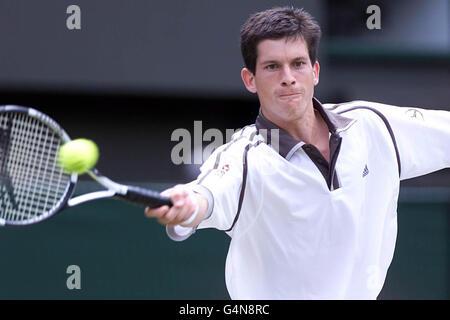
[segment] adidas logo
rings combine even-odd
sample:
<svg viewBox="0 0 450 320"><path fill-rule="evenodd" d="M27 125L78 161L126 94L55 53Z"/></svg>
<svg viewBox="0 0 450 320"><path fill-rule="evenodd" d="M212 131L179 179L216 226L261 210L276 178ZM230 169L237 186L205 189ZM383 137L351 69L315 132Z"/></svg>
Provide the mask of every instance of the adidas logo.
<svg viewBox="0 0 450 320"><path fill-rule="evenodd" d="M367 164L366 164L364 169L363 172L362 176L363 178L369 174L369 170L367 166Z"/></svg>

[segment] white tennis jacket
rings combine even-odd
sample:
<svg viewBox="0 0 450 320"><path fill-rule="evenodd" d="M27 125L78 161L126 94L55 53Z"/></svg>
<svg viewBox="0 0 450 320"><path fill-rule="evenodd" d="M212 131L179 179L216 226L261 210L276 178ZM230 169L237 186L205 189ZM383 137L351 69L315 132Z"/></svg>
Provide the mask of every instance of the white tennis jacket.
<svg viewBox="0 0 450 320"><path fill-rule="evenodd" d="M194 190L205 195L209 203L209 216L197 227L224 230L231 238L226 264L226 285L232 299L376 299L382 288L394 253L397 231L397 206L400 180L412 178L450 167L450 112L417 108L405 108L364 101L356 101L336 105L330 104L322 105L314 98L314 106L326 120L330 133L331 164L324 162L311 145L295 140L286 132L270 122L260 113L255 125L248 126L235 134L230 142L217 149L203 165L199 177L190 184Z"/></svg>

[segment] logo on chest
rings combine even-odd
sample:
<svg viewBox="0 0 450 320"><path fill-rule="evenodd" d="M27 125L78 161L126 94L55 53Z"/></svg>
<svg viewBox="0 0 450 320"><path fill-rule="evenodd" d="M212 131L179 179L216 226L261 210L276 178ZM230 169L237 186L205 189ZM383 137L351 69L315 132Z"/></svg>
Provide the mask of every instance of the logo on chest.
<svg viewBox="0 0 450 320"><path fill-rule="evenodd" d="M220 177L224 176L229 170L230 169L230 165L228 164L224 164L226 165L223 165L221 169L216 169L215 174L219 176Z"/></svg>
<svg viewBox="0 0 450 320"><path fill-rule="evenodd" d="M362 176L363 178L367 176L369 174L369 170L367 164L366 164L363 170Z"/></svg>

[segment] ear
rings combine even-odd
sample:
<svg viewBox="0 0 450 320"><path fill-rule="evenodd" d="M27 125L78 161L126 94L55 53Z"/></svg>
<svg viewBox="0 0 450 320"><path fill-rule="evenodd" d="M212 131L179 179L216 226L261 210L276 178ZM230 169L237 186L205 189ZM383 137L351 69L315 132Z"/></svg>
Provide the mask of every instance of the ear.
<svg viewBox="0 0 450 320"><path fill-rule="evenodd" d="M316 61L313 67L313 73L314 77L313 79L315 87L319 82L320 65L318 61L316 59Z"/></svg>
<svg viewBox="0 0 450 320"><path fill-rule="evenodd" d="M255 83L255 77L252 72L248 69L247 68L243 68L241 71L241 77L247 90L253 93L256 93L257 91Z"/></svg>

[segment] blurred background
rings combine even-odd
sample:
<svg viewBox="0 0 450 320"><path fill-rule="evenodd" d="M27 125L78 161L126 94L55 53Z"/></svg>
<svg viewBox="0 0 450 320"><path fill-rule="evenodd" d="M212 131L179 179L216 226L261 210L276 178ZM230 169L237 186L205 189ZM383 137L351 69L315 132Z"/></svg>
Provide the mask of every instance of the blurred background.
<svg viewBox="0 0 450 320"><path fill-rule="evenodd" d="M171 141L172 133L180 127L194 133L194 121L202 121L202 134L208 129L237 129L254 122L259 108L257 97L247 92L240 78L240 71L243 66L239 45L239 29L250 13L282 5L302 6L317 19L322 28L323 36L319 50L321 67L320 82L315 95L322 103L337 103L355 100L366 100L395 105L450 110L450 0L344 1L318 0L290 1L251 0L247 1L163 0L49 1L0 0L0 105L13 104L33 107L47 113L64 127L72 138L87 137L97 142L101 151L98 169L108 176L121 182L138 184L162 190L175 183L184 183L194 179L199 172L198 164L175 165L171 159L171 151L180 141ZM112 201L101 201L70 210L42 224L18 229L8 228L0 229L0 275L0 299L228 299L223 275L229 239L224 233L214 230L201 230L184 243L174 243L166 237L164 228L154 221L144 218L143 209ZM450 299L450 171L446 169L420 178L403 181L398 213L399 229L396 252L380 299ZM75 263L82 271L81 290L68 290L66 267ZM367 7L375 4L381 8L381 29L369 30L365 24L368 18ZM80 29L69 30L65 21L71 16L65 10L75 3L81 10ZM82 177L76 193L92 190L95 186Z"/></svg>

